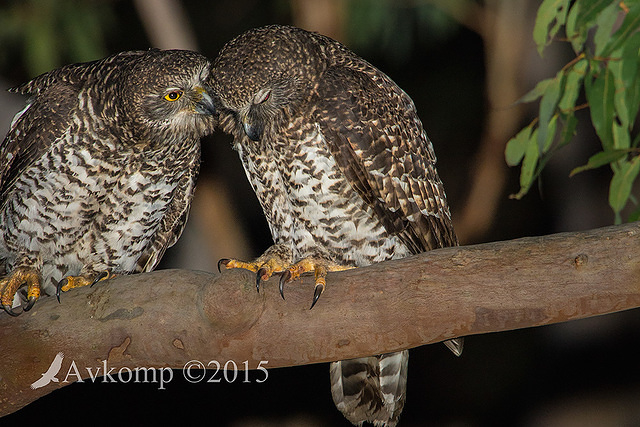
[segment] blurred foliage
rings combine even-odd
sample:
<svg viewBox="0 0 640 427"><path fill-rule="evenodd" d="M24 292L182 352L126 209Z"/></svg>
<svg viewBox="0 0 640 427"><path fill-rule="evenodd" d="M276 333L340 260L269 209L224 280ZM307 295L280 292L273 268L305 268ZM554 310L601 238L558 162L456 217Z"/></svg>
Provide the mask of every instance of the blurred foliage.
<svg viewBox="0 0 640 427"><path fill-rule="evenodd" d="M401 63L408 61L417 41L427 44L434 44L448 37L458 28L458 24L447 14L433 2L427 1L362 0L349 0L346 2L348 23L346 27L349 47L364 55L383 55L392 61ZM451 0L455 4L461 0Z"/></svg>
<svg viewBox="0 0 640 427"><path fill-rule="evenodd" d="M104 29L111 24L111 3L97 0L90 1L68 0L14 0L3 2L0 8L0 45L6 48L0 50L0 65L6 67L10 57L7 47L18 48L28 75L35 76L67 63L88 61L106 56L107 52L104 39Z"/></svg>
<svg viewBox="0 0 640 427"><path fill-rule="evenodd" d="M505 157L510 166L521 164L520 191L512 197L520 198L526 194L554 152L571 142L577 126L576 111L588 107L592 124L601 142L602 151L593 155L586 164L573 170L570 174L609 165L613 172L609 190L609 202L618 224L622 221L621 211L630 202L637 206L628 220L637 220L640 216L638 201L630 193L640 171L640 133L633 125L637 124L640 105L640 0L613 1L609 0L544 0L538 11L533 36L541 56L546 46L558 38L561 26L576 56L553 77L540 82L519 102L530 102L540 99L538 117L507 143ZM582 90L586 99L586 104L577 105Z"/></svg>

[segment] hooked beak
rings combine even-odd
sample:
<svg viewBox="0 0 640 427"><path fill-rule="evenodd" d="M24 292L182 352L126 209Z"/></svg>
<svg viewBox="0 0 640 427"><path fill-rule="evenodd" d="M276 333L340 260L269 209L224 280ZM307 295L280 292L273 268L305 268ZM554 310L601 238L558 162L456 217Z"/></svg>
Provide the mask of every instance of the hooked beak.
<svg viewBox="0 0 640 427"><path fill-rule="evenodd" d="M216 113L216 107L213 98L213 93L212 89L207 86L203 87L199 86L194 89L197 95L195 96L196 101L195 108L196 113L207 115L212 115Z"/></svg>
<svg viewBox="0 0 640 427"><path fill-rule="evenodd" d="M250 124L246 118L242 123L244 131L249 138L254 141L259 141L262 135L262 131L263 131L262 127L258 124Z"/></svg>

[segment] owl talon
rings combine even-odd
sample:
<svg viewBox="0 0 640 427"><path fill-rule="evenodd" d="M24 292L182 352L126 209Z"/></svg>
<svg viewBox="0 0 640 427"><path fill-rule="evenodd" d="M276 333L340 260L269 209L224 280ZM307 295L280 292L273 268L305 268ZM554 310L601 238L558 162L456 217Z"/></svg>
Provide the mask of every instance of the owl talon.
<svg viewBox="0 0 640 427"><path fill-rule="evenodd" d="M284 287L285 283L291 280L292 274L290 270L285 270L282 274L279 281L279 291L281 296L283 300L285 300L284 293Z"/></svg>
<svg viewBox="0 0 640 427"><path fill-rule="evenodd" d="M112 277L114 277L114 275L110 274L108 270L107 272L106 270L99 273L90 285L90 287L93 287L95 284L104 279L108 279Z"/></svg>
<svg viewBox="0 0 640 427"><path fill-rule="evenodd" d="M10 305L6 305L2 304L4 305L2 306L6 313L10 315L11 316L15 317L19 316L20 313L15 313Z"/></svg>
<svg viewBox="0 0 640 427"><path fill-rule="evenodd" d="M65 277L58 282L56 286L56 292L55 294L58 302L60 303L60 297L62 288L68 283L68 279L69 278Z"/></svg>
<svg viewBox="0 0 640 427"><path fill-rule="evenodd" d="M92 274L87 274L76 276L67 276L61 279L56 286L56 296L59 303L61 292L65 292L71 289L81 287L87 286L91 287L100 281L109 279L115 277L109 270L105 270L98 273Z"/></svg>
<svg viewBox="0 0 640 427"><path fill-rule="evenodd" d="M218 261L217 266L219 273L221 273L221 266L224 265L226 269L227 264L231 261L231 260L227 258L223 258Z"/></svg>
<svg viewBox="0 0 640 427"><path fill-rule="evenodd" d="M40 281L41 283L40 271L32 267L21 266L14 269L9 276L0 279L0 289L1 299L0 303L5 311L10 315L14 317L20 315L22 312L30 310L40 295ZM26 284L27 288L27 296L28 302L21 312L15 312L12 307L15 296L18 290Z"/></svg>
<svg viewBox="0 0 640 427"><path fill-rule="evenodd" d="M266 276L268 280L269 277L268 272L266 268L262 267L257 271L256 276L256 287L258 294L260 290L260 285L263 278L265 276Z"/></svg>
<svg viewBox="0 0 640 427"><path fill-rule="evenodd" d="M24 308L23 307L23 311L27 312L28 311L33 307L38 298L36 297L29 297L28 301Z"/></svg>
<svg viewBox="0 0 640 427"><path fill-rule="evenodd" d="M323 292L325 287L324 284L320 283L316 285L314 289L314 294L313 301L311 305L310 310L314 307L319 298Z"/></svg>

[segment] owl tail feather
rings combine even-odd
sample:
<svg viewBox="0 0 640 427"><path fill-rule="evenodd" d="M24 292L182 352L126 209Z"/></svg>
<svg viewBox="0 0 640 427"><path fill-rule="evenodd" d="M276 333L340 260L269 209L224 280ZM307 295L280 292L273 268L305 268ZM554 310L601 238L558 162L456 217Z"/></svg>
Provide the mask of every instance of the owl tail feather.
<svg viewBox="0 0 640 427"><path fill-rule="evenodd" d="M444 342L445 346L456 356L461 356L463 351L464 343L464 337L459 337L461 338L457 338L449 340Z"/></svg>
<svg viewBox="0 0 640 427"><path fill-rule="evenodd" d="M360 426L365 422L380 426L392 427L396 425L405 401L409 351L405 351L370 357L347 360L331 363L330 370L331 389L334 402L343 415L355 425Z"/></svg>

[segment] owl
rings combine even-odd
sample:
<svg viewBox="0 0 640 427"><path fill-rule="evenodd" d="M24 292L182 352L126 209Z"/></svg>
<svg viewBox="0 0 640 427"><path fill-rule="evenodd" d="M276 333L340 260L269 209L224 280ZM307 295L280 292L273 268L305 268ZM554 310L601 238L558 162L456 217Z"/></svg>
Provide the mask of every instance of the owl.
<svg viewBox="0 0 640 427"><path fill-rule="evenodd" d="M215 122L214 107L207 81L211 63L199 53L181 50L150 50L124 52L96 61L65 66L39 76L11 91L30 96L26 107L15 116L8 133L0 146L0 297L3 308L10 315L20 314L20 288L26 286L24 311L29 310L42 293L55 294L75 287L89 285L112 276L153 270L167 248L174 244L180 235L187 219L200 164L200 138L211 131Z"/></svg>
<svg viewBox="0 0 640 427"><path fill-rule="evenodd" d="M282 272L280 286L306 272L315 272L313 306L326 287L326 273L404 257L424 251L458 244L443 186L436 169L436 156L410 97L382 72L337 42L327 37L293 27L273 25L248 31L225 45L214 62L210 78L220 114L220 126L234 137L233 147L238 152L247 175L264 211L275 245L253 262L225 259L220 262L228 268L244 267L257 272L257 285L273 273ZM368 422L378 425L395 426L405 401L408 360L408 351L335 362L330 365L331 388L334 402L348 420L357 425ZM458 355L462 349L462 340L448 341L448 346Z"/></svg>

